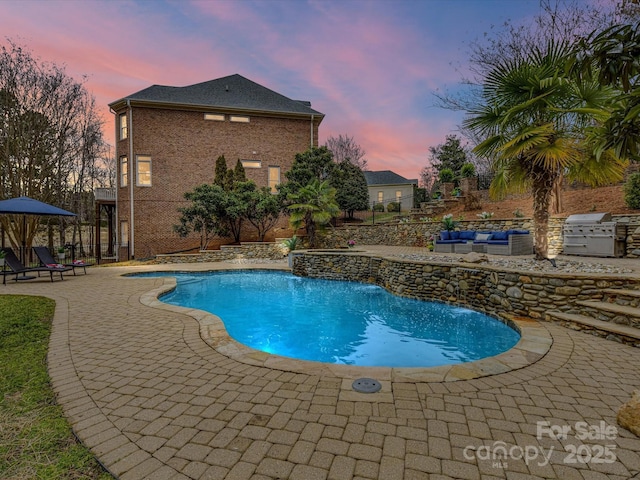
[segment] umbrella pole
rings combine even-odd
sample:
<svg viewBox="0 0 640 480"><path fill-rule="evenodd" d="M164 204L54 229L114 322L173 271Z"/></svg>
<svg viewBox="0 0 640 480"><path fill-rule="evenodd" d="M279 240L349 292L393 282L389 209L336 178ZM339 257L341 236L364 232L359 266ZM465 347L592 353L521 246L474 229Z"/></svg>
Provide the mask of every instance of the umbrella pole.
<svg viewBox="0 0 640 480"><path fill-rule="evenodd" d="M21 259L22 264L25 265L26 258L26 215L23 214L23 225L22 238Z"/></svg>

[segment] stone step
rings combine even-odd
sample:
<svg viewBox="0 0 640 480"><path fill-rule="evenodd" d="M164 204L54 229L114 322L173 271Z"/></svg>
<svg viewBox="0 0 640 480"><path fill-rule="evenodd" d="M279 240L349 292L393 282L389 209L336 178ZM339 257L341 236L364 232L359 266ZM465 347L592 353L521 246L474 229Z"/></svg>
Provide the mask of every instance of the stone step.
<svg viewBox="0 0 640 480"><path fill-rule="evenodd" d="M599 320L583 315L566 313L558 311L548 311L547 314L550 317L569 322L590 327L599 330L622 336L636 340L640 340L640 329L632 327Z"/></svg>
<svg viewBox="0 0 640 480"><path fill-rule="evenodd" d="M623 296L636 298L640 299L640 290L620 289L606 288L602 290L603 293L610 294L618 296Z"/></svg>
<svg viewBox="0 0 640 480"><path fill-rule="evenodd" d="M629 306L621 305L613 303L604 302L592 300L585 301L577 301L576 304L583 306L592 308L598 310L605 311L613 313L617 315L622 315L630 317L640 318L640 308Z"/></svg>

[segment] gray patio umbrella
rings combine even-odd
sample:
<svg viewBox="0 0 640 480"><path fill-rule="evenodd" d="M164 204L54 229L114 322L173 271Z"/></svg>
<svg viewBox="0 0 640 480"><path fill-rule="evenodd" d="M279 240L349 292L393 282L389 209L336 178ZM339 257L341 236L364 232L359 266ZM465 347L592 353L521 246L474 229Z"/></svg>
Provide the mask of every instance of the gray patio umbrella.
<svg viewBox="0 0 640 480"><path fill-rule="evenodd" d="M26 215L37 215L41 216L45 215L52 216L76 216L76 214L37 200L25 196L14 198L0 201L0 214L8 214L23 215L23 229L22 242L21 261L24 262L24 252L26 248Z"/></svg>

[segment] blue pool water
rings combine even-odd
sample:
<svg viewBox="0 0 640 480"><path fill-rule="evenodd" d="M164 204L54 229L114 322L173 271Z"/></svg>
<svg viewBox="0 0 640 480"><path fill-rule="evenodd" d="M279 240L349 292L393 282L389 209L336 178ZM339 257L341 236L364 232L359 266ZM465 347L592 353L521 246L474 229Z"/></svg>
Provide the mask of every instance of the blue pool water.
<svg viewBox="0 0 640 480"><path fill-rule="evenodd" d="M299 277L283 272L252 270L198 273L157 273L152 276L177 276L177 288L160 299L166 303L208 311L221 318L230 336L239 342L258 350L298 359L359 366L424 367L461 363L499 354L513 347L519 341L519 335L515 330L488 316L468 309L398 297L377 286L353 282L335 281Z"/></svg>

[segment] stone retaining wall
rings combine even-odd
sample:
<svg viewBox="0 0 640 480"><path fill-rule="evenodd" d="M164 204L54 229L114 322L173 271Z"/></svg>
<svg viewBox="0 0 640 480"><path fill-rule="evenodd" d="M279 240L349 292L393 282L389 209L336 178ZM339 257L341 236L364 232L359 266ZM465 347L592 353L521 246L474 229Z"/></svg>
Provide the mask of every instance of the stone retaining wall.
<svg viewBox="0 0 640 480"><path fill-rule="evenodd" d="M282 260L287 254L287 249L283 246L281 242L246 242L239 245L225 245L221 246L220 250L207 250L192 254L181 254L157 255L157 259L161 264L170 263L191 263L214 262L241 259L265 259Z"/></svg>
<svg viewBox="0 0 640 480"><path fill-rule="evenodd" d="M327 230L326 235L320 237L321 248L345 248L348 240L354 240L357 245L377 245L426 247L432 237L441 231L441 222L428 222L387 223L375 225L350 225ZM157 255L159 263L189 263L231 260L241 258L257 258L280 259L287 255L286 248L279 242L244 242L240 245L232 245L222 246L220 250L203 251L193 254ZM459 230L474 230L485 231L494 230L525 229L533 231L533 222L529 217L509 219L463 220L458 223ZM614 216L614 221L627 223L627 246L626 251L628 257L640 257L640 215L629 215L627 216ZM554 255L562 253L562 228L565 218L551 218L549 226L549 254Z"/></svg>
<svg viewBox="0 0 640 480"><path fill-rule="evenodd" d="M439 233L442 229L440 221L426 222L389 223L374 225L350 225L328 230L326 235L322 237L322 248L337 248L346 246L348 240L354 240L357 245L379 245L402 246L426 246L431 238ZM523 229L533 231L533 222L531 218L515 218L511 219L462 220L458 222L458 229L487 231L494 230ZM640 215L614 215L612 220L627 224L627 257L640 257ZM565 219L553 217L549 223L549 255L556 255L562 253L563 240L562 229Z"/></svg>
<svg viewBox="0 0 640 480"><path fill-rule="evenodd" d="M442 230L441 221L435 222L423 222L389 223L374 225L348 225L329 230L321 239L323 243L322 248L338 248L347 246L347 240L355 240L357 245L422 246L426 246L430 238L438 234ZM471 220L458 222L458 229L463 230L487 230L532 229L532 223L530 219L522 219L486 220Z"/></svg>
<svg viewBox="0 0 640 480"><path fill-rule="evenodd" d="M423 300L434 300L466 306L497 317L524 316L543 319L547 310L557 310L570 313L580 313L584 309L575 302L582 300L602 299L602 288L640 289L640 279L627 275L599 275L595 279L593 274L532 272L522 273L501 269L482 264L425 262L382 257L356 252L321 252L306 251L293 253L293 273L301 276L362 282L376 284L397 295Z"/></svg>

